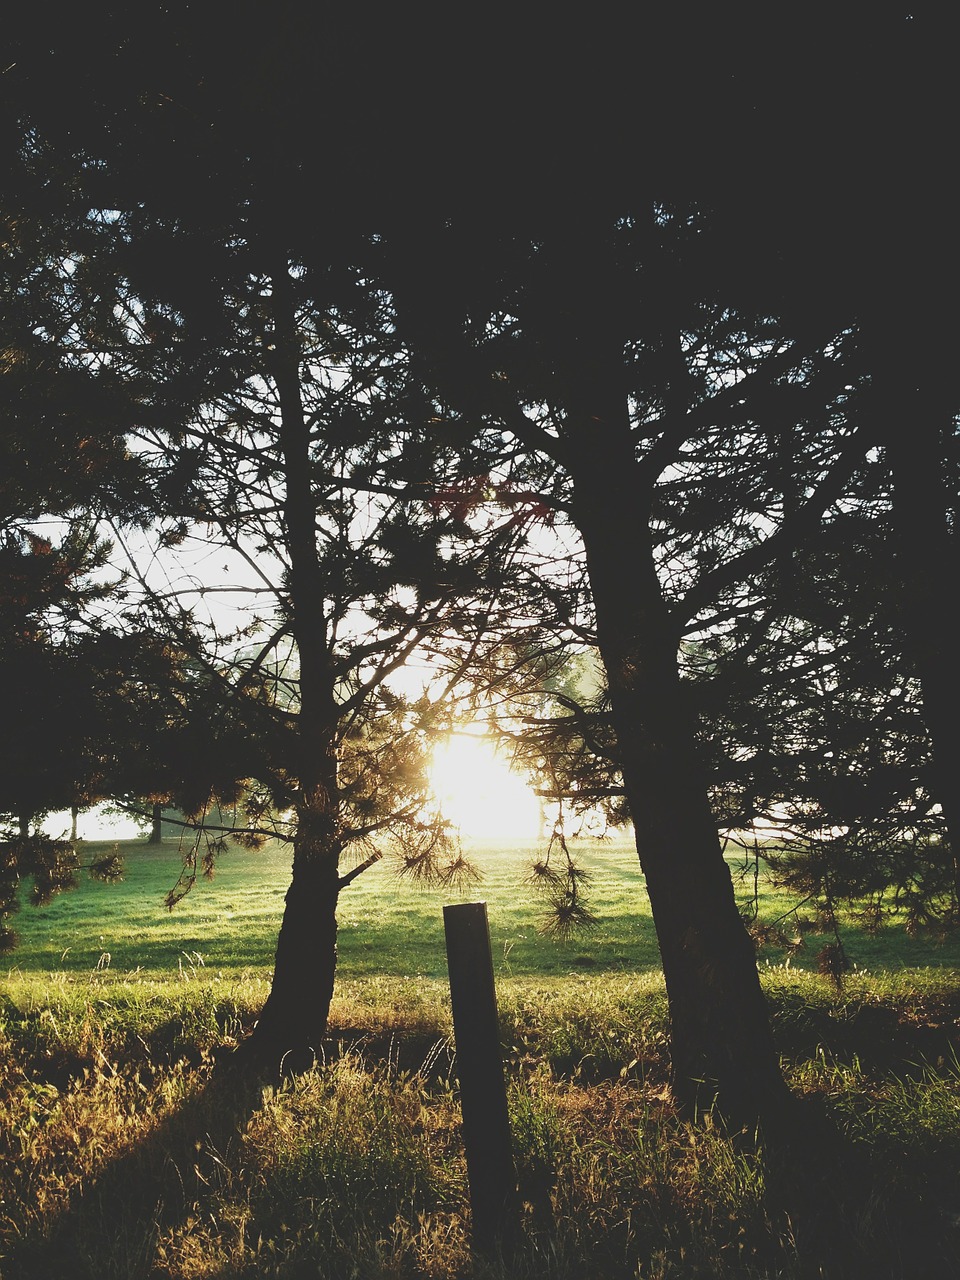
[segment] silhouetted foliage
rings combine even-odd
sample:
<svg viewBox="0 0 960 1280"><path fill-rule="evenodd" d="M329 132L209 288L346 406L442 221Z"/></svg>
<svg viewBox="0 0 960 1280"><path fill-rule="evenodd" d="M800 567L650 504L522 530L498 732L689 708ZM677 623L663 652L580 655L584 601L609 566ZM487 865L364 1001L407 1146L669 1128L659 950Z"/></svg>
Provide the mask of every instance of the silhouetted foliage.
<svg viewBox="0 0 960 1280"><path fill-rule="evenodd" d="M295 972L320 962L304 939L319 917L327 957L312 1031L325 1022L342 852L393 825L414 834L408 869L420 868L420 764L447 711L392 689L388 677L416 651L452 668L443 694L458 697L468 671L503 699L537 681L526 752L554 794L632 814L660 938L673 1018L675 1086L689 1102L718 1087L732 1114L779 1107L783 1092L755 973L716 830L793 804L804 840L839 817L852 884L851 830L877 834L911 803L929 831L936 803L951 805L943 707L957 703L932 581L908 589L922 555L923 475L899 446L910 414L930 410L924 457L938 475L954 407L943 338L926 347L910 330L925 298L912 269L918 245L925 279L954 269L933 125L946 116L937 23L909 12L814 21L791 37L794 62L763 58L727 13L703 17L695 47L652 18L629 43L605 38L597 64L577 49L578 92L572 95L563 37L521 20L510 44L478 31L473 73L413 37L397 58L389 19L360 58L338 59L329 16L282 9L265 33L259 8L241 5L230 23L147 4L132 24L109 14L20 43L8 90L27 129L18 153L70 174L70 270L44 246L30 297L71 299L70 324L40 326L41 346L76 378L92 369L151 476L164 549L182 549L202 530L246 563L270 602L228 639L197 621L209 583L188 598L140 573L143 606L215 712L244 726L214 741L252 744L263 809L292 800L295 890L288 897ZM890 509L869 457L878 448L894 476L894 552L903 616L890 622L860 594L849 612L841 599L866 559L841 544L845 531ZM555 685L559 654L596 651L605 678L587 699ZM952 555L952 493L944 481L928 535ZM293 998L268 1034L307 1043ZM570 869L556 909L572 918L583 904ZM507 75L502 93L490 95L483 46ZM409 147L369 147L387 121ZM542 114L516 113L518 83ZM185 716L192 745L212 742ZM337 164L318 152L337 136Z"/></svg>

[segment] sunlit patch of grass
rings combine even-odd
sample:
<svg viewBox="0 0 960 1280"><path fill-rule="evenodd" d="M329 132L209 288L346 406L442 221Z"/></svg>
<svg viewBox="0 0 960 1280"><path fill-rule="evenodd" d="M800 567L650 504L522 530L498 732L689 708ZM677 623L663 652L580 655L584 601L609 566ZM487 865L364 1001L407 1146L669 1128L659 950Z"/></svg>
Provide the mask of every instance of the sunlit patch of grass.
<svg viewBox="0 0 960 1280"><path fill-rule="evenodd" d="M213 881L201 880L171 913L162 905L182 866L177 842L171 839L155 850L136 840L121 844L127 870L123 883L109 886L86 880L44 908L24 907L16 922L22 945L4 961L11 973L64 972L78 977L96 974L191 977L201 972L232 982L249 973L269 977L289 874L289 850L274 843L257 852L232 847L220 858ZM525 885L538 850L533 842L474 842L467 852L483 876L469 896L487 901L496 969L503 976L540 978L572 975L658 972L660 961L644 881L631 840L620 838L576 846L577 862L590 876L588 905L598 924L562 940L542 934L542 905ZM443 980L446 972L442 906L462 898L461 891L429 889L399 880L387 856L346 888L339 906L340 975L345 978L391 975ZM764 926L797 946L769 940L760 946L760 964L815 972L818 952L829 939L800 921L810 911L761 872L754 881L753 866L730 856L740 907ZM843 924L844 946L856 969L872 972L922 967L960 967L960 937L910 936L894 922L874 934L853 919ZM108 850L91 842L90 855Z"/></svg>
<svg viewBox="0 0 960 1280"><path fill-rule="evenodd" d="M235 1045L262 1006L268 987L261 977L227 983L215 978L164 982L139 976L123 977L100 974L87 981L77 981L62 973L43 977L35 975L7 980L0 1001L0 1020L15 1035L33 1070L56 1084L84 1069L99 1070L110 1053L144 1065L171 1062L185 1055L195 1061L214 1048Z"/></svg>
<svg viewBox="0 0 960 1280"><path fill-rule="evenodd" d="M386 1066L370 1068L350 1053L266 1096L231 1150L214 1153L209 1191L202 1207L161 1237L157 1249L166 1275L279 1275L308 1273L334 1276L423 1274L417 1258L432 1251L441 1223L448 1239L454 1235L454 1251L465 1256L465 1169L456 1138L457 1117L451 1094L431 1092L417 1074L398 1074Z"/></svg>
<svg viewBox="0 0 960 1280"><path fill-rule="evenodd" d="M553 1074L583 1081L624 1078L643 1079L649 1072L663 1082L667 1028L666 994L661 974L634 977L596 977L540 982L521 980L501 984L500 1011L505 1048L519 1066L547 1063Z"/></svg>

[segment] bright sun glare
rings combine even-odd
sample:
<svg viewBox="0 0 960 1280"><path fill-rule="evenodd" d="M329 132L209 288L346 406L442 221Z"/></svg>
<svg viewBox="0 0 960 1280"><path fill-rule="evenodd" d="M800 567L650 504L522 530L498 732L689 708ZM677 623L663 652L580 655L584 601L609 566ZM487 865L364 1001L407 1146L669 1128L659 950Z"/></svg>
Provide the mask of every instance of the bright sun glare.
<svg viewBox="0 0 960 1280"><path fill-rule="evenodd" d="M445 745L435 749L431 771L432 789L445 817L460 830L461 836L479 839L487 838L536 839L541 833L541 814L540 803L528 783L511 771L505 761L495 753L491 740L480 730L467 729L453 735ZM103 815L102 806L80 815L80 835L92 839L132 839L144 832L131 820ZM45 827L50 833L64 838L69 830L70 814L66 812L50 816Z"/></svg>
<svg viewBox="0 0 960 1280"><path fill-rule="evenodd" d="M444 815L467 837L533 839L539 835L541 819L539 801L529 786L496 754L490 741L479 733L463 732L452 736L446 745L435 749L431 774L433 789Z"/></svg>

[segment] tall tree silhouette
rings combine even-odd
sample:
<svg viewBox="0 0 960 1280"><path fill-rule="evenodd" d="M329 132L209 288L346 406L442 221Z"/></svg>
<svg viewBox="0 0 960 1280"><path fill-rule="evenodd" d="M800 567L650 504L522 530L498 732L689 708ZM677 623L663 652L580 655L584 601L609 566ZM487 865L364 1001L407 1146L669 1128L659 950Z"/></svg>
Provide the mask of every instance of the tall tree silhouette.
<svg viewBox="0 0 960 1280"><path fill-rule="evenodd" d="M786 1099L749 941L740 920L711 809L705 763L696 745L694 710L677 666L681 638L737 614L758 576L808 531L845 490L863 450L853 423L836 408L846 375L830 319L796 336L719 292L724 284L703 253L710 223L651 201L628 215L600 208L540 214L527 230L468 217L432 229L429 243L413 228L393 259L400 315L423 358L423 376L439 387L451 410L480 424L481 437L515 490L531 490L582 539L587 615L605 671L616 753L656 923L671 1007L674 1087L687 1103L715 1096L730 1114L774 1113ZM750 464L754 451L774 448L784 427L797 431L786 469L763 472ZM424 289L420 269L426 260L437 288ZM557 584L545 577L544 599L557 600ZM408 262L419 264L416 278L403 276ZM805 454L800 440L819 442Z"/></svg>

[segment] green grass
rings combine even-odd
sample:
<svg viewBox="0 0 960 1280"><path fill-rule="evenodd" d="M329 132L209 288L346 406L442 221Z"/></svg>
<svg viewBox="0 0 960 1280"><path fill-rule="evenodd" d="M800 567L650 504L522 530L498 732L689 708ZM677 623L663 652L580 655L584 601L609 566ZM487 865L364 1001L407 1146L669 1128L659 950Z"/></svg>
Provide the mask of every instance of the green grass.
<svg viewBox="0 0 960 1280"><path fill-rule="evenodd" d="M465 893L438 893L397 881L385 859L347 889L341 903L340 966L327 1039L317 1069L276 1091L216 1075L214 1061L246 1035L265 999L289 869L285 850L231 851L172 913L161 905L181 869L177 845L126 844L127 877L119 886L84 883L43 909L24 908L17 923L22 938L0 987L0 1280L296 1280L310 1276L397 1280L842 1280L915 1280L960 1274L960 956L956 942L907 936L893 924L874 938L851 923L844 940L857 968L839 991L816 973L817 935L795 954L767 947L759 961L785 1075L809 1117L809 1137L786 1157L744 1135L725 1136L708 1121L694 1128L672 1109L667 1090L668 1013L646 895L631 844L621 841L583 849L598 927L565 941L542 936L525 878L532 847L503 844L473 850L485 881ZM469 1209L442 932L442 904L466 896L488 900L521 1209L520 1239L511 1262L474 1258L469 1248ZM760 917L772 922L797 904L761 878ZM745 907L753 892L749 877L738 889Z"/></svg>
<svg viewBox="0 0 960 1280"><path fill-rule="evenodd" d="M5 1280L246 1280L308 1276L408 1280L777 1280L950 1277L960 1268L960 1080L955 1055L960 1002L946 971L884 977L854 976L842 995L816 976L779 969L767 975L768 996L789 1082L808 1110L813 1141L788 1161L749 1138L683 1122L664 1097L666 1006L660 977L610 974L501 981L501 1016L516 1167L522 1203L518 1254L508 1265L470 1255L468 1197L445 993L439 980L349 978L341 984L323 1062L294 1083L268 1090L214 1075L210 1051L231 1043L256 1013L262 979L227 980L199 970L158 979L109 973L25 977L10 984L0 1015L0 1275ZM921 1061L935 1030L946 1052Z"/></svg>
<svg viewBox="0 0 960 1280"><path fill-rule="evenodd" d="M213 881L200 880L172 913L163 908L163 897L176 880L181 866L177 841L168 841L158 850L137 841L121 844L127 871L121 884L107 885L86 881L45 908L23 907L14 924L21 942L9 962L23 973L45 971L88 972L97 967L159 974L199 965L229 975L270 967L289 877L289 850L274 844L257 854L234 848L221 858ZM634 851L622 840L584 858L597 875L593 904L602 920L598 928L567 942L548 942L538 933L536 905L524 883L534 845L485 846L473 852L483 875L481 884L447 892L425 889L399 879L388 857L367 871L342 894L339 912L341 973L354 976L383 973L440 976L445 973L442 910L443 902L485 898L499 963L508 972L561 974L581 968L617 969L657 967L656 944Z"/></svg>
<svg viewBox="0 0 960 1280"><path fill-rule="evenodd" d="M778 1280L945 1277L960 1274L960 943L907 935L893 922L877 935L845 925L845 945L856 966L839 991L816 972L816 951L828 938L809 932L803 950L764 947L758 957L785 1076L809 1113L809 1143L787 1160L744 1135L725 1136L708 1122L692 1128L670 1106L667 1090L668 1013L648 903L632 844L622 840L583 849L598 926L562 942L538 932L537 903L524 883L533 847L503 843L472 850L485 880L465 892L440 893L398 881L386 859L349 886L340 903L340 964L327 1041L318 1068L277 1092L220 1082L213 1060L247 1033L266 996L290 863L285 849L232 850L172 913L162 903L180 872L178 845L125 844L127 876L118 886L85 882L44 909L24 908L16 922L22 938L0 987L0 1280L245 1280L315 1276L405 1280ZM466 897L488 900L522 1215L517 1256L508 1264L472 1256L442 926L442 904ZM760 877L759 917L791 931L793 899ZM745 909L754 893L750 874L736 884Z"/></svg>
<svg viewBox="0 0 960 1280"><path fill-rule="evenodd" d="M487 900L495 965L501 977L542 977L597 973L649 973L660 968L649 905L632 841L620 839L584 847L577 854L593 878L589 897L599 924L566 940L543 936L538 929L540 905L525 881L534 849L533 843L487 843L470 851L484 879L468 889L443 893L398 880L389 857L367 871L343 893L340 905L340 973L343 978L386 975L443 978L446 972L442 916L444 901ZM123 842L126 876L120 884L104 885L87 880L43 909L25 905L14 921L21 945L5 960L8 971L28 974L59 972L82 974L107 969L114 974L168 975L202 968L227 980L269 972L289 877L289 850L273 844L257 854L232 847L220 860L214 880L201 880L171 913L163 907L164 896L175 883L181 867L178 841L170 840L153 850L142 841ZM894 922L874 935L852 920L844 925L844 945L856 967L869 971L960 967L960 937L909 936ZM768 945L760 950L760 965L815 970L817 950L830 939L812 932L799 953ZM760 919L769 922L785 916L780 925L790 935L796 900L761 877ZM731 857L741 903L748 907L753 893L752 876ZM89 845L90 854L111 846Z"/></svg>

